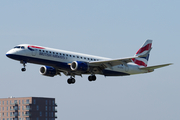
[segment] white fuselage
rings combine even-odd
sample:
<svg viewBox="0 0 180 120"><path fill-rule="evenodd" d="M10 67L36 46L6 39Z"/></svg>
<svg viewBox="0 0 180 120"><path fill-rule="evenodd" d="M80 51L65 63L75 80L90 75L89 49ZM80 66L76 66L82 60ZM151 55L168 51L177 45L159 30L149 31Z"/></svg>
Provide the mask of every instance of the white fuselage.
<svg viewBox="0 0 180 120"><path fill-rule="evenodd" d="M20 45L19 45L7 52L6 55L11 58L20 61L25 61L29 63L51 66L62 71L66 71L71 72L70 65L73 61L91 62L95 61L111 60L113 59L108 58L95 56L84 54L73 52L66 51L62 50L54 49L46 47L37 47L32 45L26 44L22 44ZM114 66L111 68L106 68L103 72L98 71L97 70L95 74L101 74L107 76L119 76L135 74L143 73L147 73L149 71L145 70L140 70L138 65L132 63L130 64L125 65L121 64L116 66ZM89 74L91 73L86 73Z"/></svg>

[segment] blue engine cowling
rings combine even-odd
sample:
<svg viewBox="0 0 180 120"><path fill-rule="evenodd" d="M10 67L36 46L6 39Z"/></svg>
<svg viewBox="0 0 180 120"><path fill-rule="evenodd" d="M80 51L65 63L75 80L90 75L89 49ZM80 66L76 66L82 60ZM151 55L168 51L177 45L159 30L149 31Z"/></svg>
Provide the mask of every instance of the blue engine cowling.
<svg viewBox="0 0 180 120"><path fill-rule="evenodd" d="M70 67L72 71L85 72L87 72L89 70L89 66L88 63L79 61L74 61L72 62Z"/></svg>
<svg viewBox="0 0 180 120"><path fill-rule="evenodd" d="M56 69L52 67L48 66L44 66L40 68L40 72L41 74L46 76L53 77L56 75Z"/></svg>

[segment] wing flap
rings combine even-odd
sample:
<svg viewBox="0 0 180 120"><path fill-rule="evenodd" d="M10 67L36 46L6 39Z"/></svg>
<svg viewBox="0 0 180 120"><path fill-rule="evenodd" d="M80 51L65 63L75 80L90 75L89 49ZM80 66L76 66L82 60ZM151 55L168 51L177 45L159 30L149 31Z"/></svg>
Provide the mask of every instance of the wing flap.
<svg viewBox="0 0 180 120"><path fill-rule="evenodd" d="M89 65L92 66L103 66L104 68L108 68L112 69L112 67L117 65L124 64L126 67L127 65L127 63L132 62L132 59L134 58L138 58L138 56L136 56L132 57L119 59L107 60L101 61L97 61L89 62Z"/></svg>
<svg viewBox="0 0 180 120"><path fill-rule="evenodd" d="M167 64L165 64L153 66L146 67L140 68L138 69L145 70L152 70L163 67L168 66L173 64L171 63Z"/></svg>

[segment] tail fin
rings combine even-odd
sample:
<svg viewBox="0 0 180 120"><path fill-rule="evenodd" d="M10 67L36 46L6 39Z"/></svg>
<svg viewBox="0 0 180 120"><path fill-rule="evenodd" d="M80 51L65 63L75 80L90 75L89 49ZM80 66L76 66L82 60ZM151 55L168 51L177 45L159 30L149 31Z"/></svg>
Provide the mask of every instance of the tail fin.
<svg viewBox="0 0 180 120"><path fill-rule="evenodd" d="M144 66L147 67L147 65L149 57L150 50L153 48L151 48L152 44L152 40L146 40L145 42L137 52L135 55L136 56L140 56L137 58L133 58L132 61L136 64L140 66Z"/></svg>

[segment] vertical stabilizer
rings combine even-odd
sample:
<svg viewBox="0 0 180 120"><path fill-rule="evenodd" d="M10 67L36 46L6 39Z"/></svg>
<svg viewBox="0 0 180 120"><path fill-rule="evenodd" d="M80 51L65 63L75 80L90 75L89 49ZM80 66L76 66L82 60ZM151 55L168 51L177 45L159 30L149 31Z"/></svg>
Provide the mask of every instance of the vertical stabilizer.
<svg viewBox="0 0 180 120"><path fill-rule="evenodd" d="M135 55L136 56L141 56L138 58L133 58L132 61L136 64L140 66L144 66L147 67L149 57L150 51L152 48L151 49L152 44L152 40L146 40L145 42L137 52Z"/></svg>

